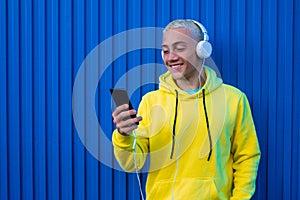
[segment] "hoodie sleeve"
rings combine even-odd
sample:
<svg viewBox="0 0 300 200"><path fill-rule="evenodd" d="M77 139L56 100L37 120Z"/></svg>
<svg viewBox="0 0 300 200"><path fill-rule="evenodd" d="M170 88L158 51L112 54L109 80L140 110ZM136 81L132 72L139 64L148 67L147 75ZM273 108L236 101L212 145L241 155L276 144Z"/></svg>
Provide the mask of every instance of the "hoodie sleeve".
<svg viewBox="0 0 300 200"><path fill-rule="evenodd" d="M146 114L147 112L147 107L145 101L142 100L139 107L138 112L138 116L142 116L144 118L143 119L140 123L138 128L136 131L136 157L135 157L133 148L134 142L134 136L131 134L128 136L121 135L117 130L114 130L112 137L112 141L114 148L114 153L117 160L120 165L124 171L125 171L129 172L137 170L136 169L135 163L137 165L138 169L141 169L145 163L148 151L148 138L144 137L139 137L139 129L143 129L141 127L145 126L145 122L147 118Z"/></svg>
<svg viewBox="0 0 300 200"><path fill-rule="evenodd" d="M254 124L249 104L245 94L242 94L238 105L238 109L234 131L232 139L232 149L231 149L233 157L233 188L231 200L251 199L251 198L255 191L257 172L261 154Z"/></svg>

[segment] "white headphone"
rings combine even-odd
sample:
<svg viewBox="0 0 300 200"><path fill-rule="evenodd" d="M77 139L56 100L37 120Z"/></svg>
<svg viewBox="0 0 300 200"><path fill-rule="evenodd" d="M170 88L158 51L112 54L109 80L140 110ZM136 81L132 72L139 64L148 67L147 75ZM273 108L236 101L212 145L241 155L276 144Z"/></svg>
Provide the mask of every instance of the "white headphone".
<svg viewBox="0 0 300 200"><path fill-rule="evenodd" d="M186 20L192 22L199 28L203 35L203 40L199 41L196 47L196 52L198 57L202 59L208 58L211 55L212 51L212 46L208 40L209 40L209 37L205 28L202 24L194 20ZM163 51L161 52L162 56L162 57L164 61L163 55Z"/></svg>
<svg viewBox="0 0 300 200"><path fill-rule="evenodd" d="M199 42L196 47L196 52L199 58L203 59L207 58L211 55L212 51L212 46L208 40L209 40L209 37L205 28L202 24L194 20L191 20L192 22L198 26L203 34L203 40L199 41Z"/></svg>

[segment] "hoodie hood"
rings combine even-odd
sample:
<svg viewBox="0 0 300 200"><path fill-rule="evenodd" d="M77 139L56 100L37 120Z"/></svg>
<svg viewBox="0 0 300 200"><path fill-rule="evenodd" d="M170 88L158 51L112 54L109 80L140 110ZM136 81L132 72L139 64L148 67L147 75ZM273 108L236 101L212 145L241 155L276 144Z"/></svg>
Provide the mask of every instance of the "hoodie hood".
<svg viewBox="0 0 300 200"><path fill-rule="evenodd" d="M212 69L209 67L204 65L203 67L206 75L206 81L204 85L199 92L195 93L196 94L191 95L187 93L178 87L174 80L173 81L172 75L170 71L168 71L160 76L159 79L160 83L159 84L159 90L162 91L169 93L175 93L176 89L178 91L178 95L180 99L193 98L191 99L202 97L202 93L201 90L205 89L205 93L206 95L212 92L216 89L221 86L223 82L221 78L217 77L216 72Z"/></svg>

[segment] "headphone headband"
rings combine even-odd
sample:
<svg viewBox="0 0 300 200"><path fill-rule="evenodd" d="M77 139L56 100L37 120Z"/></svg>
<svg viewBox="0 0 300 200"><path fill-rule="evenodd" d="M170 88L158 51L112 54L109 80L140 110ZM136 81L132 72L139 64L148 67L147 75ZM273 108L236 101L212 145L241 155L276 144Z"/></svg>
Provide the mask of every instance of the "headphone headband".
<svg viewBox="0 0 300 200"><path fill-rule="evenodd" d="M198 21L192 20L188 20L194 23L200 30L203 34L203 39L204 41L208 41L209 40L209 36L208 36L206 28L200 23Z"/></svg>

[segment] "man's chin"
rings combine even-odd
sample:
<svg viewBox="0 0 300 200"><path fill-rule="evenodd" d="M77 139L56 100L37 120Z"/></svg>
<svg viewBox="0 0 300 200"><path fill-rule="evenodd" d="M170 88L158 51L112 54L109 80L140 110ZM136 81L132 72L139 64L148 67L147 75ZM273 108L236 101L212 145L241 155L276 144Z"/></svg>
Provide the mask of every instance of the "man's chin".
<svg viewBox="0 0 300 200"><path fill-rule="evenodd" d="M172 73L172 78L175 80L185 80L185 77L180 73Z"/></svg>

